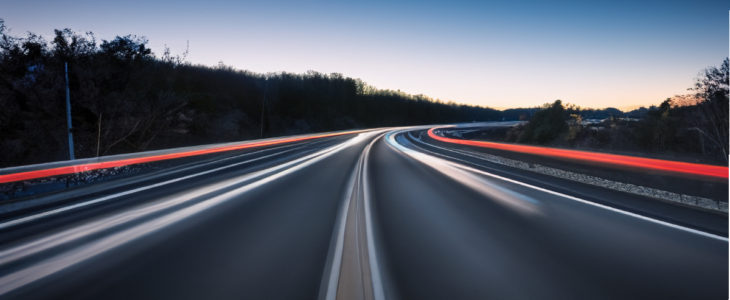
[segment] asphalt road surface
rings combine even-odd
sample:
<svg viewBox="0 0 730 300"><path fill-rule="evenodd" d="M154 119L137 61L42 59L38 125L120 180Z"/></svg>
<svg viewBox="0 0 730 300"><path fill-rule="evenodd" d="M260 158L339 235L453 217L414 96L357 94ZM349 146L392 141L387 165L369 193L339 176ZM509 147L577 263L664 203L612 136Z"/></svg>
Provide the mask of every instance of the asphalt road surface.
<svg viewBox="0 0 730 300"><path fill-rule="evenodd" d="M648 198L502 166L425 143L418 137L424 128L381 130L313 140L264 149L255 149L235 157L147 175L125 184L113 180L56 193L54 197L68 193L68 200L59 205L0 218L0 298L5 299L728 299L728 215L686 208ZM99 185L109 185L99 192Z"/></svg>

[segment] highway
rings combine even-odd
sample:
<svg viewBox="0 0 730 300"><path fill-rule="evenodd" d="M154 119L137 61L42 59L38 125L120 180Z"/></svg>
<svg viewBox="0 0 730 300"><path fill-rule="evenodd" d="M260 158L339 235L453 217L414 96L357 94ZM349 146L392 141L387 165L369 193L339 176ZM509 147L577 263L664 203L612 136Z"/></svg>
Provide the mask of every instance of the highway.
<svg viewBox="0 0 730 300"><path fill-rule="evenodd" d="M106 181L54 193L48 197L67 197L64 202L0 218L0 298L5 299L728 299L728 214L687 208L654 199L495 164L458 151L430 144L421 137L429 127L412 127L358 132L251 149L239 155L117 181Z"/></svg>

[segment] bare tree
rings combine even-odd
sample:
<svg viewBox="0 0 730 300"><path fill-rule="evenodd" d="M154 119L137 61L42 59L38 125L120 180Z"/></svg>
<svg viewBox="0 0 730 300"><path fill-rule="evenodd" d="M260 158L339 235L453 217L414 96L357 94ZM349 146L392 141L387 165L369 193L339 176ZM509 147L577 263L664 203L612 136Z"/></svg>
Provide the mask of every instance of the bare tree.
<svg viewBox="0 0 730 300"><path fill-rule="evenodd" d="M728 153L730 153L728 119L729 110L728 91L728 58L726 58L720 68L712 67L702 70L694 85L696 86L692 89L695 93L694 98L698 110L696 125L691 128L698 132L703 136L714 142L719 148L726 161L728 160Z"/></svg>

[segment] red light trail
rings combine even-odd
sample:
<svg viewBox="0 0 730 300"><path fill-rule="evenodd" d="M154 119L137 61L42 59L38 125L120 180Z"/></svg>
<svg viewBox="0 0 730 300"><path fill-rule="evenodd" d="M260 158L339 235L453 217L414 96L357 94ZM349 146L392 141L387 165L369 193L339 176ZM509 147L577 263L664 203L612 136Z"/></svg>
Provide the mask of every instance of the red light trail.
<svg viewBox="0 0 730 300"><path fill-rule="evenodd" d="M351 131L349 132L344 132L311 136L299 138L287 138L270 141L249 143L249 144L230 146L208 149L152 156L146 157L126 159L114 161L102 162L69 166L42 170L31 171L4 175L0 175L0 184L5 183L62 175L77 173L94 170L144 163L192 156L222 152L250 148L272 145L308 140L313 139L343 135L361 132L362 131Z"/></svg>
<svg viewBox="0 0 730 300"><path fill-rule="evenodd" d="M679 162L635 157L573 150L556 149L552 148L507 144L491 142L463 140L448 138L434 134L434 130L439 128L431 128L428 132L429 137L443 142L489 148L543 156L561 158L619 166L636 167L645 169L674 172L677 173L700 175L723 178L728 178L728 167L717 166Z"/></svg>

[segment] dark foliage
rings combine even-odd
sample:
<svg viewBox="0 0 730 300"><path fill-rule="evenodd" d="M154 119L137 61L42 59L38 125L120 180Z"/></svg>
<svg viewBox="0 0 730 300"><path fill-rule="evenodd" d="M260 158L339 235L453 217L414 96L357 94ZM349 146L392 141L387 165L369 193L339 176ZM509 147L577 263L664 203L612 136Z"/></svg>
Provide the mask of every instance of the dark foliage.
<svg viewBox="0 0 730 300"><path fill-rule="evenodd" d="M568 126L565 119L566 112L562 104L561 100L556 100L553 104L544 106L543 109L537 110L524 128L524 132L517 142L536 144L545 144L554 140L568 129Z"/></svg>
<svg viewBox="0 0 730 300"><path fill-rule="evenodd" d="M0 18L0 168L64 160L69 157L66 120L64 64L68 64L75 152L77 158L258 138L359 128L501 120L530 120L527 124L505 132L505 141L614 152L629 152L635 155L693 155L707 161L720 160L726 163L728 152L728 59L719 67L706 68L699 74L692 94L668 99L659 107L640 108L626 113L614 108L588 109L556 102L539 107L509 109L501 112L489 108L441 102L422 95L409 95L399 91L379 90L358 79L349 78L338 73L326 74L310 71L304 74L280 73L259 74L233 68L222 63L214 67L191 65L184 60L188 52L174 56L167 47L159 58L147 46L148 41L143 37L128 35L98 43L91 32L80 34L69 29L57 30L50 44L41 36L29 32L25 37L12 37Z"/></svg>
<svg viewBox="0 0 730 300"><path fill-rule="evenodd" d="M421 95L409 95L399 91L379 90L358 79L353 79L338 73L326 74L311 71L304 74L278 73L261 74L238 70L221 63L213 68L185 63L186 54L173 56L167 48L159 59L149 49L145 38L131 35L119 36L110 41L104 40L98 45L92 33L79 34L69 29L57 30L50 44L41 36L31 33L22 38L11 36L0 18L0 108L0 167L6 167L64 160L69 158L66 120L64 64L67 62L76 159L81 158L210 143L223 142L306 133L375 127L498 120L501 112L489 108L440 102Z"/></svg>
<svg viewBox="0 0 730 300"><path fill-rule="evenodd" d="M720 67L711 67L702 71L696 80L693 94L669 98L662 102L659 107L641 108L625 113L613 108L600 110L590 109L582 109L574 105L563 106L560 100L533 109L529 122L525 125L515 127L496 138L493 132L482 136L505 141L611 152L642 156L647 156L707 163L727 164L728 148L728 59L725 59Z"/></svg>

